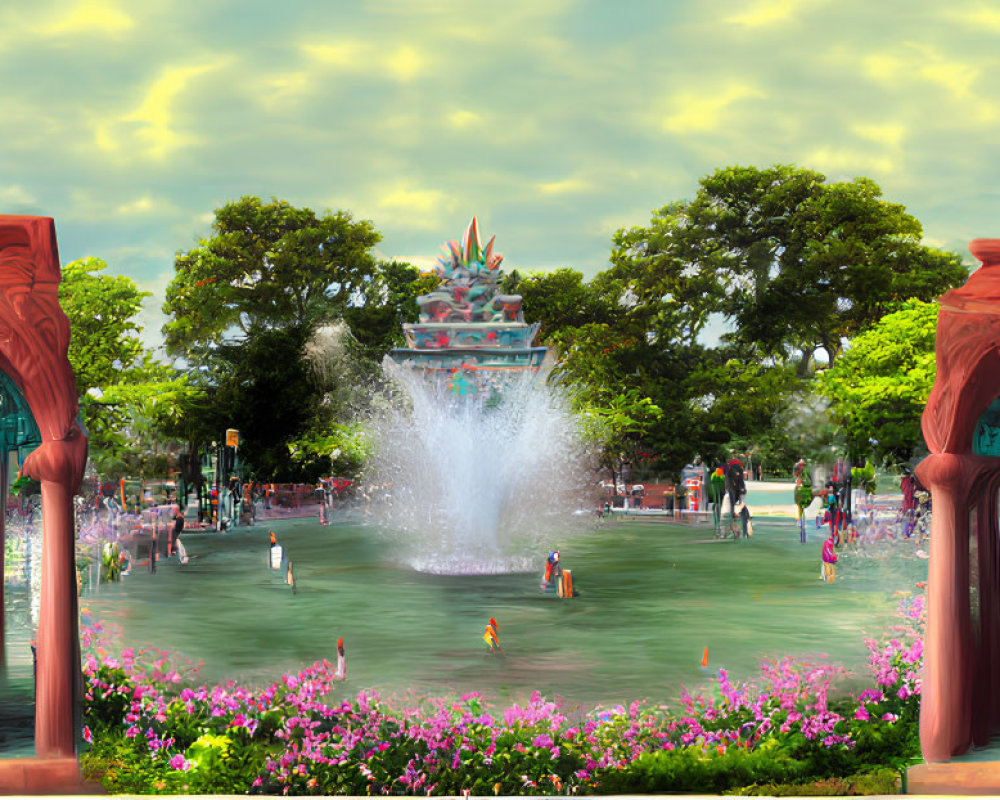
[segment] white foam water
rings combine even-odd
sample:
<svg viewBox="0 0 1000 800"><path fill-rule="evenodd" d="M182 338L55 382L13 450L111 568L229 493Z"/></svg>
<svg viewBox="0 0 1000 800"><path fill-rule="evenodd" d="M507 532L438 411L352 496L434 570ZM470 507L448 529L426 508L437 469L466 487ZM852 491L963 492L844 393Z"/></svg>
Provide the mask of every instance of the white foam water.
<svg viewBox="0 0 1000 800"><path fill-rule="evenodd" d="M525 371L507 379L501 394L485 400L481 395L459 396L449 393L446 378L427 378L423 372L386 359L382 366L396 388L388 407L374 422L376 453L366 476L369 482L385 486L384 499L373 508L373 518L385 533L397 541L401 559L418 571L440 574L488 574L540 570L549 549L560 546L574 532L590 527L592 469L566 398L539 375Z"/></svg>

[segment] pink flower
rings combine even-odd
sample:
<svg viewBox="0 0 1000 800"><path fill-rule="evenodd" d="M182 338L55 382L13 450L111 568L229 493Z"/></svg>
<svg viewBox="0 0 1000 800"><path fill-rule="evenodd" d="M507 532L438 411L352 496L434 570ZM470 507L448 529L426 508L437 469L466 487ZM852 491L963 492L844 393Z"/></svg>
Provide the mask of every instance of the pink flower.
<svg viewBox="0 0 1000 800"><path fill-rule="evenodd" d="M169 764L170 768L176 770L186 770L189 768L190 764L185 758L183 754L176 754L170 759Z"/></svg>
<svg viewBox="0 0 1000 800"><path fill-rule="evenodd" d="M857 720L868 721L870 720L870 716L863 704L857 710L854 718Z"/></svg>
<svg viewBox="0 0 1000 800"><path fill-rule="evenodd" d="M83 737L86 742L91 743L92 741L92 733L89 727L85 725L83 728Z"/></svg>

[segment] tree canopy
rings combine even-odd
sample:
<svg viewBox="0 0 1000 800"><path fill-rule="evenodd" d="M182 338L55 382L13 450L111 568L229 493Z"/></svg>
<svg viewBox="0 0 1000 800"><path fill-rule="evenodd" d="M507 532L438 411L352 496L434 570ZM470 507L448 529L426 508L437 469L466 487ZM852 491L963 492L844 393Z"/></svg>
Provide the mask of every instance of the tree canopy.
<svg viewBox="0 0 1000 800"><path fill-rule="evenodd" d="M920 223L867 177L833 183L810 169L726 166L703 178L693 199L671 202L654 212L648 225L619 230L613 236L609 267L588 280L575 269L506 274L501 291L522 295L525 319L542 324L538 341L555 349L559 359L551 379L570 389L589 435L612 471L653 459L660 474L675 474L698 455L710 463L753 448L783 462L810 451L810 430L820 453L828 449L833 428L820 418L827 403L831 422L842 426L852 450L863 456L871 431L878 430L878 455L902 459L919 445L919 413L933 379L933 328L927 328L927 302L963 281L967 273L957 256L922 244ZM106 277L97 258L67 265L61 293L75 333L70 352L87 421L108 453L122 455L127 441L142 441L144 452L159 453L183 439L193 453L235 426L244 434L241 449L261 479L310 480L329 469L360 470L368 444L355 413L375 396L379 363L389 349L402 343L402 324L417 320L416 298L439 283L406 262L376 259L373 249L381 238L373 223L340 211L321 214L280 201L247 196L217 208L211 233L188 251L178 251L164 306L166 347L182 367L158 365L141 345L136 317L144 295L128 279ZM707 335L721 319L728 328L719 339Z"/></svg>
<svg viewBox="0 0 1000 800"><path fill-rule="evenodd" d="M378 291L375 260L370 251L381 238L370 221L355 222L349 213L342 211L320 217L309 208L296 208L276 199L266 205L257 197L245 197L218 208L213 226L214 235L188 252L177 253L174 278L167 288L164 312L172 319L163 327L167 349L171 355L191 356L193 352L210 348L226 337L239 338L271 326L308 324L322 318L339 317L350 304L362 304Z"/></svg>
<svg viewBox="0 0 1000 800"><path fill-rule="evenodd" d="M212 235L190 251L177 253L174 278L168 287L164 312L171 318L163 329L169 353L185 358L194 384L211 396L211 403L192 406L185 425L193 448L218 439L227 427L238 427L242 435L241 452L258 477L286 481L312 480L328 471L337 457L342 468L357 469L359 448L351 422L356 400L366 387L343 387L344 382L370 380L383 356L392 347L402 343L402 324L417 317L416 297L432 285L413 266L399 261L377 261L371 250L381 238L370 221L356 221L345 210L321 215L276 199L266 204L256 197L245 197L217 209ZM318 346L316 335L321 326L338 321L347 323L352 368L320 377L305 350Z"/></svg>
<svg viewBox="0 0 1000 800"><path fill-rule="evenodd" d="M846 341L878 320L896 303L912 298L928 301L965 280L966 272L958 257L921 244L921 224L900 205L883 201L880 187L868 178L829 184L821 173L789 166L731 167L720 169L703 179L693 201L667 205L654 214L649 227L620 230L614 238L612 274L625 280L642 303L652 305L664 320L689 338L698 335L712 312L721 313L735 327L731 339L779 359L800 352L803 373L816 349L823 349L833 364Z"/></svg>

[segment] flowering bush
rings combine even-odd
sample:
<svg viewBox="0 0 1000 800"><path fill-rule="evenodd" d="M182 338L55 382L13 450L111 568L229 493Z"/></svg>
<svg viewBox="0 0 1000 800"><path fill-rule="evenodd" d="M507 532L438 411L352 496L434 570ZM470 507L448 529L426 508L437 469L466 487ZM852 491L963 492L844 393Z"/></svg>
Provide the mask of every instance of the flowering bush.
<svg viewBox="0 0 1000 800"><path fill-rule="evenodd" d="M112 791L320 794L547 794L639 791L715 791L762 782L845 776L889 765L898 767L919 752L917 732L922 651L923 598L919 596L900 607L907 624L893 627L884 641L866 640L874 686L855 697L834 694L835 684L847 674L843 668L788 659L764 663L757 679L736 684L721 669L711 693L682 694L679 713L642 704L596 710L575 723L536 692L527 704L491 714L481 694L468 694L456 700L418 698L388 703L370 690L351 699L337 699L334 667L324 660L257 691L229 682L211 688L197 684L197 666L171 660L165 651L125 649L117 658L109 654L102 625L84 629L86 695L84 736L94 744L83 765Z"/></svg>

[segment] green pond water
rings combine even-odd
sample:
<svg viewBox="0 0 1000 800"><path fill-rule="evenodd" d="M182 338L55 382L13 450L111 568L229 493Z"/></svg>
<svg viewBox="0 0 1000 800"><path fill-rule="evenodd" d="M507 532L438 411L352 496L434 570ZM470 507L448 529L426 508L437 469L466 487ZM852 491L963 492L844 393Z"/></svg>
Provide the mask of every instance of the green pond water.
<svg viewBox="0 0 1000 800"><path fill-rule="evenodd" d="M85 575L83 614L120 632L122 646L154 646L202 663L201 678L209 683L232 679L260 685L321 659L335 660L335 639L344 636L348 661L345 696L370 687L390 696L412 691L436 695L479 691L499 704L525 701L535 689L550 697L563 697L569 712L642 699L672 703L682 688L706 686L722 667L738 680L756 675L761 659L793 655L808 661L826 659L853 669L861 685L866 679L864 635L878 635L896 621L897 593L926 578L926 561L915 557L917 545L903 541L868 557L843 552L833 585L818 580L822 532L809 525L809 543L802 545L793 519L757 519L752 541L716 540L710 526L641 520L613 520L559 542L563 566L571 570L579 596L565 600L538 591L546 553L539 552L537 571L522 574L454 576L421 574L399 563L393 545L372 528L348 519L322 528L313 518L270 523L294 563L297 593L284 583L284 572L269 570L267 527L239 528L226 534L185 532L189 564L161 559L155 575L140 567L120 583L91 588ZM7 591L7 667L0 667L0 756L30 755L31 676L26 597ZM506 657L490 656L481 636L490 617L496 617ZM709 647L709 666L700 667L705 647Z"/></svg>
<svg viewBox="0 0 1000 800"><path fill-rule="evenodd" d="M534 689L585 707L644 698L669 701L685 686L704 684L722 666L738 677L751 677L764 657L819 654L864 672L863 635L879 634L891 622L899 588L911 589L926 571L926 562L903 556L886 559L841 558L836 584L819 581L821 533L813 528L804 546L791 520L758 521L753 541L714 540L710 527L646 521L617 521L566 540L560 547L564 568L571 569L579 596L564 600L538 591L545 553L540 551L537 571L527 574L456 576L421 574L396 562L391 546L371 528L348 521L322 528L313 520L285 520L272 525L295 566L296 594L284 583L284 573L267 568L267 528L240 529L226 534L185 534L190 564L162 561L155 576L140 568L118 585L105 586L82 601L92 617L120 627L128 645L155 645L203 663L202 676L207 681L237 679L259 684L321 658L334 659L336 638L344 636L348 659L347 692L369 687L390 695L407 689L436 694L478 690L502 703L526 699ZM496 617L506 657L491 657L481 637L490 617ZM700 668L705 646L709 648L709 668Z"/></svg>

